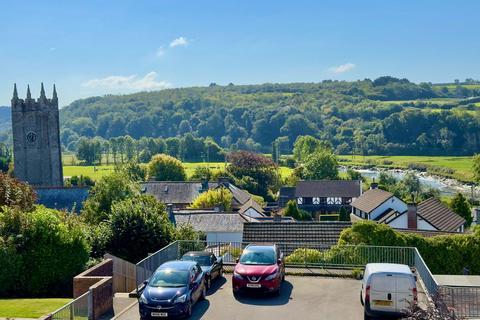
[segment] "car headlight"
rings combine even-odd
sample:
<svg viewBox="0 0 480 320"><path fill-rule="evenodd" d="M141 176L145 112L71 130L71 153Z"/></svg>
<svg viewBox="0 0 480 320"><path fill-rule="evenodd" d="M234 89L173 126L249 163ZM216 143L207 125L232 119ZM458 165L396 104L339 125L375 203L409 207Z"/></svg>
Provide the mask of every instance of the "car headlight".
<svg viewBox="0 0 480 320"><path fill-rule="evenodd" d="M143 304L148 304L148 301L143 294L142 294L139 299L139 302Z"/></svg>
<svg viewBox="0 0 480 320"><path fill-rule="evenodd" d="M243 280L243 276L240 274L234 271L233 276L235 278L241 280Z"/></svg>
<svg viewBox="0 0 480 320"><path fill-rule="evenodd" d="M278 275L278 271L275 271L275 272L269 275L264 279L266 280L271 280L275 279Z"/></svg>
<svg viewBox="0 0 480 320"><path fill-rule="evenodd" d="M188 294L184 294L180 296L176 298L175 297L174 303L184 303L186 301L187 295Z"/></svg>

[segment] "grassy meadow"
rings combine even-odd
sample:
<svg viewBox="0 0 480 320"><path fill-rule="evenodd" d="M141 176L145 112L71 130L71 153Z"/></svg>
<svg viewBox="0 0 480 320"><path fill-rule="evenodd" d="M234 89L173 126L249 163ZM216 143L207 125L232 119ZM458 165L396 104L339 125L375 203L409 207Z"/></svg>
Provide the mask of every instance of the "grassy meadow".
<svg viewBox="0 0 480 320"><path fill-rule="evenodd" d="M454 178L459 180L468 182L473 181L472 163L472 157L448 156L363 156L357 155L355 156L347 155L338 156L341 160L341 164L346 165L363 166L370 165L388 168L408 168L409 164L413 163L424 164L428 166L432 166L452 169L455 171L451 174L442 174L442 175Z"/></svg>
<svg viewBox="0 0 480 320"><path fill-rule="evenodd" d="M44 315L51 313L71 301L71 299L61 298L39 298L37 299L0 299L0 318L38 318Z"/></svg>

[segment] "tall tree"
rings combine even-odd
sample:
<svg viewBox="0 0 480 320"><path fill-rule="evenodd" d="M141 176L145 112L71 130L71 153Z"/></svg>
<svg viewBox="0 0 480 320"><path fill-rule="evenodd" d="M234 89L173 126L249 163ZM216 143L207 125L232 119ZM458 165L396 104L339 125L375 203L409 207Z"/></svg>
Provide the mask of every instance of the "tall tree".
<svg viewBox="0 0 480 320"><path fill-rule="evenodd" d="M465 196L461 193L457 193L450 201L449 205L452 210L456 213L461 216L466 220L465 227L469 227L471 224L473 220L472 215L471 208L469 203Z"/></svg>
<svg viewBox="0 0 480 320"><path fill-rule="evenodd" d="M148 176L154 178L158 181L186 181L186 173L184 168L182 162L175 158L171 156L164 154L158 154L153 156L151 160L148 165Z"/></svg>

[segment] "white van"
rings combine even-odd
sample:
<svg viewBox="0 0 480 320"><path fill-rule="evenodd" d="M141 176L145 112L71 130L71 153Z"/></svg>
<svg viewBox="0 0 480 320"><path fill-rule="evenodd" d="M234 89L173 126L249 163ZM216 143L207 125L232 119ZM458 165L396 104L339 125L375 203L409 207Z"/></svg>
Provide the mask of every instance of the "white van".
<svg viewBox="0 0 480 320"><path fill-rule="evenodd" d="M384 263L371 263L366 265L362 283L361 295L360 298L365 310L365 319L378 316L401 316L412 304L417 302L417 298L416 277L407 265Z"/></svg>

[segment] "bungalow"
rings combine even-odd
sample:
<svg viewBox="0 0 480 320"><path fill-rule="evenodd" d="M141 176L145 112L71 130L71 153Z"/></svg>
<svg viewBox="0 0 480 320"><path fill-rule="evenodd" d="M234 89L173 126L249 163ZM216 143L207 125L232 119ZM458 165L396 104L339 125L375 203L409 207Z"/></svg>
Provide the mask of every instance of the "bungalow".
<svg viewBox="0 0 480 320"><path fill-rule="evenodd" d="M450 209L439 200L435 198L430 198L418 204L407 204L403 201L389 192L379 189L371 189L362 194L360 197L351 203L352 209L351 217L353 221L362 219L375 221L379 223L384 223L396 229L420 230L427 231L460 232L464 232L464 228L465 220Z"/></svg>
<svg viewBox="0 0 480 320"><path fill-rule="evenodd" d="M230 182L221 180L217 182L184 181L149 181L142 184L142 192L153 195L160 201L166 204L172 204L175 209L184 209L191 205L200 194L209 190L223 187L227 189L231 192L233 197L232 202L232 207L234 210L238 210L253 198L248 192L247 192L237 187Z"/></svg>
<svg viewBox="0 0 480 320"><path fill-rule="evenodd" d="M299 181L295 187L285 187L281 188L279 198L279 207L285 207L288 201L295 200L299 208L310 212L316 214L339 212L342 207L350 211L350 205L352 201L362 195L362 184L360 180L314 180L312 181Z"/></svg>

